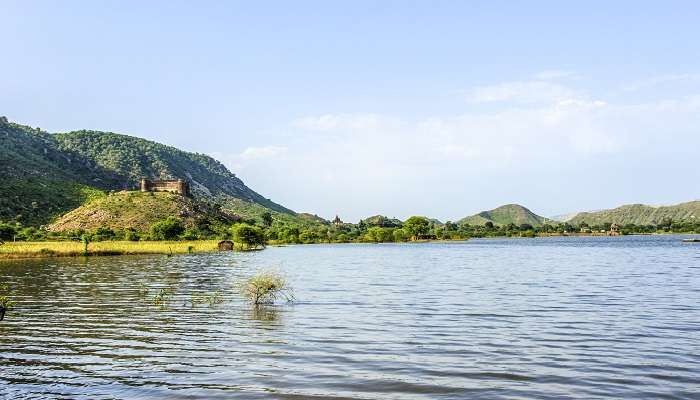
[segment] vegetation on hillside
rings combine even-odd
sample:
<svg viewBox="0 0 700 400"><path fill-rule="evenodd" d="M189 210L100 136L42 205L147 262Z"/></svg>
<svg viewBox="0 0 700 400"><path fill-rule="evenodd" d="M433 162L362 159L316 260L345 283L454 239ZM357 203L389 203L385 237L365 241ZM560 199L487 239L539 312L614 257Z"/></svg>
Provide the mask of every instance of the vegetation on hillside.
<svg viewBox="0 0 700 400"><path fill-rule="evenodd" d="M133 137L106 132L84 131L56 134L50 134L39 129L8 122L5 117L0 117L0 175L3 179L3 184L0 188L0 220L37 226L49 223L58 216L81 205L96 193L129 189L135 189L141 176L156 179L183 178L190 182L195 199L221 207L226 212L239 215L244 218L258 218L266 212L271 211L276 219L292 221L297 218L294 212L262 196L249 188L221 163L206 155L181 151L172 147Z"/></svg>
<svg viewBox="0 0 700 400"><path fill-rule="evenodd" d="M152 232L153 225L169 218L181 220L182 228L176 237L187 229L201 231L206 236L210 233L227 229L233 223L241 219L238 215L227 213L216 207L209 204L168 192L120 192L95 196L84 205L65 214L47 227L49 231L56 232L79 231L92 231L101 227L105 227L116 231L131 230L141 233Z"/></svg>
<svg viewBox="0 0 700 400"><path fill-rule="evenodd" d="M675 205L655 207L641 204L626 205L613 209L591 212L583 212L576 215L567 222L574 224L579 224L584 223L596 225L607 223L645 225L653 225L664 224L668 225L669 221L687 222L691 222L695 220L700 220L700 201L693 201Z"/></svg>
<svg viewBox="0 0 700 400"><path fill-rule="evenodd" d="M229 200L236 199L261 206L281 213L294 214L292 211L262 196L249 188L220 162L204 154L186 152L173 147L135 137L115 133L84 130L54 135L60 150L75 153L93 161L101 167L116 174L128 177L130 181L136 183L142 177L157 179L170 179L181 178L190 181L193 195L198 198L207 198L225 206Z"/></svg>
<svg viewBox="0 0 700 400"><path fill-rule="evenodd" d="M38 129L7 122L6 118L0 116L0 176L2 180L0 187L0 220L17 222L27 225L39 226L64 212L77 207L96 193L106 189L121 188L122 178L105 170L86 159L72 152L58 149L58 144L53 136Z"/></svg>
<svg viewBox="0 0 700 400"><path fill-rule="evenodd" d="M545 218L537 215L528 209L518 204L508 204L489 211L485 211L462 219L458 223L462 224L479 225L483 225L489 222L495 225L500 226L511 224L519 225L524 224L528 224L534 226L540 226L545 222Z"/></svg>

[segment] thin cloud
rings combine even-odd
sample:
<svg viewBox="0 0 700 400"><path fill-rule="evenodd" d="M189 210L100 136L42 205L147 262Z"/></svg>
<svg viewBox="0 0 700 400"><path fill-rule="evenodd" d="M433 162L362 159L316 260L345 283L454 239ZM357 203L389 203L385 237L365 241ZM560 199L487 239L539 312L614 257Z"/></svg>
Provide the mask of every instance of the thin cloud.
<svg viewBox="0 0 700 400"><path fill-rule="evenodd" d="M518 81L514 82L508 82L487 86L483 86L475 88L468 94L467 98L469 102L476 103L512 102L523 104L543 104L555 102L575 97L576 93L570 88L565 86L544 81Z"/></svg>
<svg viewBox="0 0 700 400"><path fill-rule="evenodd" d="M568 78L573 78L579 76L575 72L566 70L559 70L553 69L555 70L547 70L537 73L532 77L536 80L552 80Z"/></svg>

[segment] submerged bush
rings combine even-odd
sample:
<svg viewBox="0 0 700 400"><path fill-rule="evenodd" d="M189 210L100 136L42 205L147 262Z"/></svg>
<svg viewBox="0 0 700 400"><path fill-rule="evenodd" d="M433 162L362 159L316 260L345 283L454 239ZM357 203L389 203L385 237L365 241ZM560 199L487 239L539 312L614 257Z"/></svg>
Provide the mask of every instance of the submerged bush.
<svg viewBox="0 0 700 400"><path fill-rule="evenodd" d="M175 291L175 288L171 286L172 287L161 288L159 292L153 297L152 302L154 306L164 307L168 306L173 295Z"/></svg>
<svg viewBox="0 0 700 400"><path fill-rule="evenodd" d="M283 299L287 301L293 300L293 295L291 289L282 275L272 272L261 272L248 279L242 289L242 293L245 298L253 304L257 305L262 304L272 304L278 299Z"/></svg>
<svg viewBox="0 0 700 400"><path fill-rule="evenodd" d="M219 289L211 293L201 292L193 292L191 295L191 303L193 307L198 304L203 303L208 303L210 307L216 304L220 304L224 301L222 292Z"/></svg>
<svg viewBox="0 0 700 400"><path fill-rule="evenodd" d="M8 286L5 284L0 285L0 321L4 320L5 311L10 309L14 307L15 302L7 295L8 291Z"/></svg>

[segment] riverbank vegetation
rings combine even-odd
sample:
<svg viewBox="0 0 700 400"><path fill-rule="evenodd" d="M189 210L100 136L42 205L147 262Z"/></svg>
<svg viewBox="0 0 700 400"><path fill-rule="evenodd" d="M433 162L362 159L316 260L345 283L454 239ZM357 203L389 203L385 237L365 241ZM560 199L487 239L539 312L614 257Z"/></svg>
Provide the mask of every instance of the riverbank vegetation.
<svg viewBox="0 0 700 400"><path fill-rule="evenodd" d="M129 255L144 254L163 254L170 255L216 251L218 240L177 241L141 241L137 242L118 240L101 241L89 242L85 251L85 243L80 241L50 241L22 242L7 242L0 246L0 258L25 258L71 256Z"/></svg>
<svg viewBox="0 0 700 400"><path fill-rule="evenodd" d="M217 250L218 240L233 240L237 250L263 249L267 244L355 243L377 243L437 240L466 240L472 238L495 237L526 237L549 236L652 234L673 233L700 234L700 222L684 222L665 220L658 224L637 225L631 224L619 226L608 223L592 225L582 222L578 224L562 223L547 223L537 226L525 223L497 225L489 221L481 225L448 222L444 223L419 216L410 217L405 222L380 216L354 223L333 224L320 222L310 225L300 225L272 220L271 215L264 215L258 220L241 220L230 225L207 225L186 227L181 218L170 216L155 223L147 229L115 229L105 226L90 230L75 229L62 232L53 232L40 228L0 222L0 258L40 257L45 256L115 255L126 254L177 254Z"/></svg>

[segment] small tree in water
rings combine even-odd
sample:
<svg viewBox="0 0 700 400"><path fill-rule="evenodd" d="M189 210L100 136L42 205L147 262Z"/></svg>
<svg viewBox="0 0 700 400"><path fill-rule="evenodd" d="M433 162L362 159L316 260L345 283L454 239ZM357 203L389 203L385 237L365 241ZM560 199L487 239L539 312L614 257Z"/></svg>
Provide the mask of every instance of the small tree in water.
<svg viewBox="0 0 700 400"><path fill-rule="evenodd" d="M0 322L4 319L5 312L10 309L14 306L15 302L10 299L7 295L8 291L8 286L5 284L0 285Z"/></svg>
<svg viewBox="0 0 700 400"><path fill-rule="evenodd" d="M245 298L253 304L257 305L264 304L272 304L278 299L283 299L287 301L293 300L293 294L291 289L282 275L272 272L263 272L257 274L249 279L244 285L242 289L242 293Z"/></svg>

